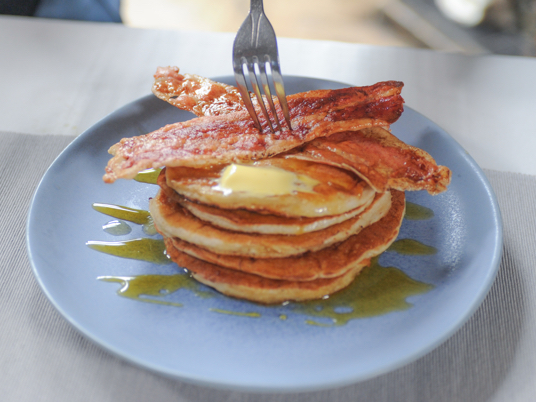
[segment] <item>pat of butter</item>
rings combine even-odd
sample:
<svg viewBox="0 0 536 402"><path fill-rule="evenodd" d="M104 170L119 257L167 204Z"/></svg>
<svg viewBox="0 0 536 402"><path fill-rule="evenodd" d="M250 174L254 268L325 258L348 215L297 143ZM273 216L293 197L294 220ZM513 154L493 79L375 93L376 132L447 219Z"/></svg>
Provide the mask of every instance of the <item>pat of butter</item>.
<svg viewBox="0 0 536 402"><path fill-rule="evenodd" d="M223 192L227 195L236 192L246 192L252 195L263 196L272 196L290 194L297 192L312 192L315 185L320 182L305 175L295 173L279 168L271 166L262 166L231 164L224 169L218 184L215 188Z"/></svg>

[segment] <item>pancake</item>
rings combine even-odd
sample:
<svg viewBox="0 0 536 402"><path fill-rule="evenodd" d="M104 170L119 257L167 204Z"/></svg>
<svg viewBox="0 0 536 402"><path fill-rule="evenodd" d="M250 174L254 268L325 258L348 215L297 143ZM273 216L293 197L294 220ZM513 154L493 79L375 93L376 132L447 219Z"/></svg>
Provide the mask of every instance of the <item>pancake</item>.
<svg viewBox="0 0 536 402"><path fill-rule="evenodd" d="M369 264L371 260L365 260L356 265L340 277L310 281L287 281L270 279L224 268L192 257L175 248L170 239L166 239L165 244L171 259L180 266L187 266L193 277L200 282L205 284L228 296L252 301L265 304L274 304L289 301L303 301L317 299L341 289L349 285L364 267Z"/></svg>
<svg viewBox="0 0 536 402"><path fill-rule="evenodd" d="M264 258L285 257L302 254L309 251L316 251L342 241L382 218L388 211L391 205L391 196L389 192L376 195L375 199L365 211L357 216L322 230L293 236L283 235L262 235L225 230L211 225L207 222L199 219L189 213L181 206L166 196L165 192L161 191L149 202L149 209L155 224L166 237L176 237L218 254L258 258Z"/></svg>
<svg viewBox="0 0 536 402"><path fill-rule="evenodd" d="M340 276L352 268L354 264L373 257L385 251L397 237L405 212L405 193L392 190L392 205L388 213L379 221L365 228L357 234L350 237L345 241L314 252L309 252L294 257L258 259L221 255L208 251L177 238L172 238L174 247L191 256L222 267L273 279L296 281L309 281L324 278L331 278Z"/></svg>
<svg viewBox="0 0 536 402"><path fill-rule="evenodd" d="M311 232L321 230L354 217L361 213L370 205L374 198L372 198L364 205L349 211L342 214L316 218L305 217L291 218L276 215L262 214L242 209L228 210L215 207L190 201L184 197L178 196L173 199L193 215L202 220L210 222L214 226L233 231L238 231L250 233L269 234L297 235Z"/></svg>
<svg viewBox="0 0 536 402"><path fill-rule="evenodd" d="M356 216L364 211L372 202L375 198L371 198L369 202L355 209L339 215L316 218L301 217L293 218L255 212L243 209L223 209L212 206L191 201L176 193L174 190L167 186L164 169L160 174L156 182L166 194L170 201L178 203L190 213L199 219L208 222L212 225L223 229L248 233L271 234L296 235L302 234L324 229L335 224L340 223Z"/></svg>
<svg viewBox="0 0 536 402"><path fill-rule="evenodd" d="M321 163L294 159L274 157L248 165L263 169L272 168L278 171L293 174L298 182L295 191L271 196L254 192L242 191L227 192L221 186L221 177L227 165L221 165L208 169L197 169L185 167L172 167L166 169L166 184L178 193L191 200L225 209L245 209L259 212L291 217L316 217L338 215L345 213L370 203L375 193L370 186L351 171ZM307 182L313 183L307 188Z"/></svg>
<svg viewBox="0 0 536 402"><path fill-rule="evenodd" d="M335 292L349 285L364 267L369 266L371 258L386 250L396 238L405 210L404 194L396 191L393 195L394 202L389 214L378 222L368 227L359 234L348 239L345 245L316 253L308 253L297 258L274 259L268 263L270 268L256 273L227 268L189 255L183 241L171 238L165 238L166 248L171 259L179 265L188 269L195 279L226 295L266 304L271 304L289 301L302 301L316 299ZM320 263L331 275L310 277L303 281L303 277L289 275L293 272L311 273L314 262ZM344 269L335 273L330 269L336 262L343 263ZM274 273L276 270L280 273L277 278L264 276L268 272ZM267 260L241 259L245 261L266 263ZM366 235L363 231L370 231ZM313 258L310 254L317 254Z"/></svg>

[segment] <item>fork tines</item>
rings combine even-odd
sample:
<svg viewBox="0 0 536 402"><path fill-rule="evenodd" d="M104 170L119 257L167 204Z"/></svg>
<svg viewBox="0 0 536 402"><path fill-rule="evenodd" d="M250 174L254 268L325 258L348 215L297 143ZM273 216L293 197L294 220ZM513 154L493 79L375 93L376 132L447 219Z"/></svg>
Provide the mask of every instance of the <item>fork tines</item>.
<svg viewBox="0 0 536 402"><path fill-rule="evenodd" d="M280 71L276 36L272 26L264 13L262 0L250 0L250 12L238 31L233 47L233 66L238 88L246 107L258 130L262 133L262 127L256 112L255 103L260 107L271 131L275 133L272 118L275 122L277 130L283 131L274 102L268 76L272 78L271 82L277 96L284 117L289 129L292 130L289 111L286 99L283 81ZM253 91L255 95L253 103L249 88ZM247 83L246 76L249 76L249 87ZM269 109L265 107L265 101L268 105Z"/></svg>
<svg viewBox="0 0 536 402"><path fill-rule="evenodd" d="M292 131L290 120L288 107L285 94L283 81L279 69L277 60L273 61L268 55L264 55L264 60L259 60L258 56L253 56L250 61L243 57L240 59L240 63L235 70L235 77L238 88L241 94L246 107L254 121L258 130L262 132L262 128L255 109L255 103L259 106L268 123L269 128L272 132L284 130L283 129L279 120L268 78L268 73L272 78L273 86L285 119L287 125ZM251 88L255 97L256 102L252 102L251 95L247 83L246 76L249 76L249 88ZM272 121L275 120L275 128ZM269 110L264 104L267 103Z"/></svg>

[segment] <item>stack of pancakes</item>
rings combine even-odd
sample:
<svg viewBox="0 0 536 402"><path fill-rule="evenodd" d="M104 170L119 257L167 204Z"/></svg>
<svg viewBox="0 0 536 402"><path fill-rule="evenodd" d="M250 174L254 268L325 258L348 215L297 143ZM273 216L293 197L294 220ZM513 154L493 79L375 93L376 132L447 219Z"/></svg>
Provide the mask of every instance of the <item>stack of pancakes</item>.
<svg viewBox="0 0 536 402"><path fill-rule="evenodd" d="M164 237L167 251L173 261L189 270L196 279L227 295L264 303L276 303L291 300L304 300L320 298L347 286L371 259L385 250L396 238L405 210L404 193L396 190L378 193L351 171L325 164L285 157L275 157L248 165L255 168L284 170L312 184L311 188L282 194L270 194L245 191L227 191L221 188L221 176L228 166L222 165L207 169L168 167L161 172L158 181L161 191L150 201L150 211L157 229Z"/></svg>
<svg viewBox="0 0 536 402"><path fill-rule="evenodd" d="M390 133L389 128L403 113L402 83L395 81L381 82L370 86L304 92L287 97L293 129L270 133L267 121L261 116L262 133L258 131L244 105L236 88L195 75L181 74L176 66L157 69L153 91L155 95L181 109L193 112L197 118L168 125L145 135L123 139L108 150L113 156L108 163L103 181L111 183L120 178L131 179L143 169L164 167L159 178L160 191L150 203L150 211L158 231L164 236L168 254L180 266L188 269L196 279L228 295L264 303L314 299L330 294L348 285L370 260L385 250L396 238L405 211L404 190L425 190L434 195L446 190L451 174L448 168L436 164L433 158L424 151L404 143ZM291 178L289 187L275 192L273 179L264 180L256 173L236 187L228 186L224 179L231 169L238 171L244 168L266 173L268 177ZM279 121L284 118L281 109L276 104Z"/></svg>

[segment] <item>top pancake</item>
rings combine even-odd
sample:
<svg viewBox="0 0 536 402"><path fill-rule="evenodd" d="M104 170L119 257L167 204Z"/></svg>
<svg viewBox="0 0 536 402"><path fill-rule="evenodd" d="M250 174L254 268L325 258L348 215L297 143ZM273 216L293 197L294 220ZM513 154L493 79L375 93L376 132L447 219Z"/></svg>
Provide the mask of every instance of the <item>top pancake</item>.
<svg viewBox="0 0 536 402"><path fill-rule="evenodd" d="M209 169L198 169L183 167L166 168L165 172L167 185L181 195L191 200L225 209L244 209L257 212L288 217L322 217L342 214L371 203L375 193L371 187L350 171L325 164L295 159L275 157L256 162L250 166L279 168L297 175L303 175L312 180L316 183L311 191L294 191L290 193L269 196L245 191L233 191L229 193L224 192L219 186L222 172L225 167L220 165Z"/></svg>

